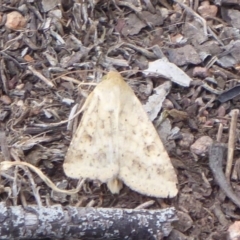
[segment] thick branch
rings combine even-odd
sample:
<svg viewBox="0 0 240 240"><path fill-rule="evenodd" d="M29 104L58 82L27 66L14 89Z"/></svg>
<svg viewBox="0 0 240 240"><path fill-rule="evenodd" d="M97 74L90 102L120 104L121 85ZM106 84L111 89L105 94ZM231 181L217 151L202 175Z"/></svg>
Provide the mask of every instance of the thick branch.
<svg viewBox="0 0 240 240"><path fill-rule="evenodd" d="M72 237L82 239L139 239L161 239L166 236L168 236L172 229L171 222L177 220L175 208L169 208L161 210L152 210L140 209L136 210L109 208L84 208L68 207L64 208L60 205L56 205L48 207L29 206L25 208L21 206L16 206L6 207L5 203L0 203L0 239L35 239L43 238L68 239Z"/></svg>

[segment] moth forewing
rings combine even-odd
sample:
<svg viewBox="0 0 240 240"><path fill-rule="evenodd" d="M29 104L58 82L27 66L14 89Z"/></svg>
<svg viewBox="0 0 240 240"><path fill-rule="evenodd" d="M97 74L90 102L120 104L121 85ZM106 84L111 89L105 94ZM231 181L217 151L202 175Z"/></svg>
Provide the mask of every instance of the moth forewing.
<svg viewBox="0 0 240 240"><path fill-rule="evenodd" d="M120 99L124 102L121 113L119 117L119 125L121 130L119 134L120 136L120 148L119 152L120 160L119 158L120 167L119 178L132 189L146 195L158 197L175 197L178 191L176 186L177 182L177 177L169 157L152 123L149 119L140 102L137 97L133 94L131 88L128 92L128 97L125 93L124 99Z"/></svg>
<svg viewBox="0 0 240 240"><path fill-rule="evenodd" d="M116 102L109 101L108 96L104 90L108 88L103 86L107 84L107 81L103 81L95 88L91 95L86 100L88 104L85 106L85 110L78 128L72 139L71 143L66 155L63 167L66 175L72 178L80 178L80 177L92 179L97 179L103 182L107 182L110 179L118 175L119 168L117 160L118 151L116 139L117 131L117 117L113 110Z"/></svg>
<svg viewBox="0 0 240 240"><path fill-rule="evenodd" d="M121 179L126 185L137 192L151 196L167 198L176 196L177 192L177 177L169 157L152 123L149 119L140 102L132 90L118 72L109 72L104 79L94 90L87 100L85 111L79 126L73 137L64 162L64 170L67 176L74 178L81 178L97 179L108 184L109 188L113 193L117 193L121 187L117 179Z"/></svg>

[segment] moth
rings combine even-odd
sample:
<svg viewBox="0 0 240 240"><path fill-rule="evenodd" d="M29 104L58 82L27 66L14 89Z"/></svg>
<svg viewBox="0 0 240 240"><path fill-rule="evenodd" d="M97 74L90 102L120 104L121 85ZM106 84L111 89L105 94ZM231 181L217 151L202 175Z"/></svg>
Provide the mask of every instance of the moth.
<svg viewBox="0 0 240 240"><path fill-rule="evenodd" d="M107 183L108 187L112 193L118 193L122 187L121 182L123 182L133 190L145 195L164 198L176 196L178 191L177 186L177 177L169 157L155 128L143 108L141 103L132 90L118 72L110 71L95 88L87 98L83 107L84 114L78 127L73 137L64 161L63 168L66 175L71 178L87 178L93 180L98 180L103 183Z"/></svg>

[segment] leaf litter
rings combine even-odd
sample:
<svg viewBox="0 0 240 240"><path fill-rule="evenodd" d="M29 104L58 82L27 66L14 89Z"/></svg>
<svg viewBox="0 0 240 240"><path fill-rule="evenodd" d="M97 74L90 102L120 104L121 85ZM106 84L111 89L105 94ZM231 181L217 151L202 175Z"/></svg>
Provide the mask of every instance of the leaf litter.
<svg viewBox="0 0 240 240"><path fill-rule="evenodd" d="M232 118L231 111L239 108L239 59L238 48L240 36L238 1L188 1L174 0L171 4L166 1L90 1L85 2L69 1L43 1L1 1L1 22L0 113L1 139L1 160L10 160L28 162L43 172L54 184L66 189L73 189L77 187L77 180L72 180L66 177L62 169L63 161L72 137L78 125L79 114L68 126L66 122L73 107L75 113L79 111L85 99L93 90L93 85L99 82L103 75L111 70L121 72L143 104L148 104L151 112L150 117L159 128L168 122L164 134L164 142L176 171L179 183L179 192L177 198L164 200L145 196L137 193L124 186L119 195L112 195L104 184L87 180L83 183L79 192L73 196L51 194L51 189L36 175L24 166L22 171L11 169L1 172L1 199L11 205L17 205L22 203L45 205L47 194L51 204L62 203L70 205L135 208L154 199L151 209L174 206L184 218L180 218L168 239L176 239L180 237L187 239L226 239L227 234L236 236L238 232L232 227L227 231L227 227L238 220L238 207L226 191L221 191L223 183L216 179L213 163L209 168L209 156L206 145L197 146L193 144L204 136L227 145L234 154L228 152L228 159L233 160L234 174L225 180L231 185L235 195L239 195L238 177L235 160L239 159L239 117L235 123L235 128L229 127ZM149 65L154 62L164 62L164 69L156 65L157 75L145 75ZM157 90L168 80L172 81L172 87L159 98ZM22 183L26 187L19 199L17 190ZM41 187L38 195L34 183ZM203 147L204 153L197 154Z"/></svg>

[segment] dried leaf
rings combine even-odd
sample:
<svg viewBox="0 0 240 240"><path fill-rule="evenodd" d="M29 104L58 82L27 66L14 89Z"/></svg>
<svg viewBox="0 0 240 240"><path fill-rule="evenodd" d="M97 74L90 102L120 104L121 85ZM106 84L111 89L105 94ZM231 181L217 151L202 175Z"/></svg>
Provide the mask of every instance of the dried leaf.
<svg viewBox="0 0 240 240"><path fill-rule="evenodd" d="M167 52L169 61L177 65L178 66L182 66L190 64L194 64L196 65L201 63L202 62L199 56L194 47L188 44L182 47L177 48L173 49L168 49Z"/></svg>
<svg viewBox="0 0 240 240"><path fill-rule="evenodd" d="M142 21L133 13L128 15L126 22L125 20L125 25L123 26L122 31L121 31L124 36L130 35L134 35L139 33L141 29L147 26L147 24Z"/></svg>
<svg viewBox="0 0 240 240"><path fill-rule="evenodd" d="M151 62L149 62L149 66L148 69L144 70L143 73L148 76L149 75L155 75L167 78L168 79L185 87L189 87L190 83L193 80L179 68L174 64L167 61L163 59L158 59L158 60Z"/></svg>
<svg viewBox="0 0 240 240"><path fill-rule="evenodd" d="M137 98L132 90L117 72L110 72L88 97L83 107L85 111L80 124L73 138L67 153L63 167L66 175L72 178L88 178L105 182L113 193L119 192L120 188L118 179L122 181L131 188L136 191L146 195L165 198L176 196L178 191L176 186L177 182L177 177L168 155L153 125L149 119L140 102Z"/></svg>
<svg viewBox="0 0 240 240"><path fill-rule="evenodd" d="M162 107L162 104L169 92L171 88L171 82L168 81L159 86L154 89L154 93L153 95L149 97L148 101L143 107L144 109L147 113L151 121L152 121L156 118Z"/></svg>
<svg viewBox="0 0 240 240"><path fill-rule="evenodd" d="M223 92L219 95L218 100L222 103L226 102L240 95L240 85L238 85L234 87Z"/></svg>
<svg viewBox="0 0 240 240"><path fill-rule="evenodd" d="M42 7L44 12L48 12L50 10L54 8L59 4L62 2L59 0L50 0L52 1L46 0L42 0L41 3L42 3Z"/></svg>

